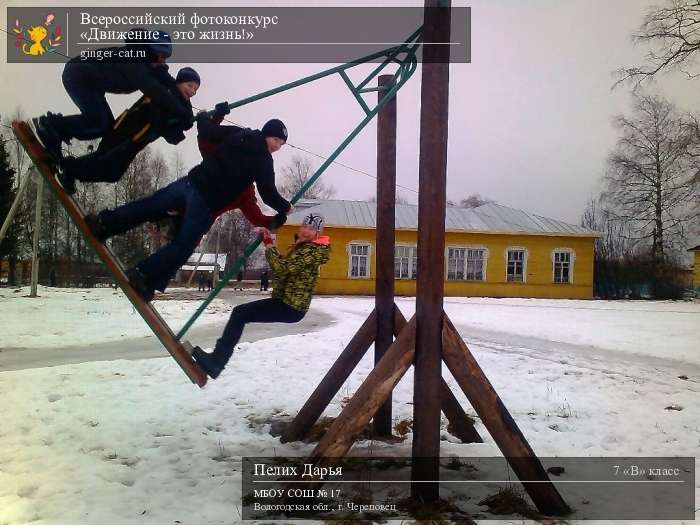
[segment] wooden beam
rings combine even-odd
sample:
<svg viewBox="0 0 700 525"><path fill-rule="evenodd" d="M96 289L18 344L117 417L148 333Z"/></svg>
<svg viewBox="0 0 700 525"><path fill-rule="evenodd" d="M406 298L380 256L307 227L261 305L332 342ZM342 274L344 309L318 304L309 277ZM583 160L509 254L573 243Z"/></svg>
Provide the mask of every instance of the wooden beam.
<svg viewBox="0 0 700 525"><path fill-rule="evenodd" d="M26 122L14 121L12 125L13 131L39 171L56 196L97 254L109 270L134 307L192 382L202 387L206 384L207 376L183 347L165 322L152 305L143 301L136 291L131 287L120 262L109 248L95 238L84 220L85 213L77 202L61 188L57 181L52 168L47 162L44 150L37 140Z"/></svg>
<svg viewBox="0 0 700 525"><path fill-rule="evenodd" d="M338 357L332 366L301 409L295 418L285 430L281 438L282 442L301 440L316 422L330 402L340 389L374 341L377 330L377 319L376 310L372 312Z"/></svg>
<svg viewBox="0 0 700 525"><path fill-rule="evenodd" d="M439 496L440 423L441 401L440 395L443 297L444 293L444 256L449 85L449 45L436 45L450 41L451 0L426 0L424 9L420 136L418 234L418 271L416 285L416 338L413 442L412 457L424 459L412 463L412 496L426 502L436 501Z"/></svg>
<svg viewBox="0 0 700 525"><path fill-rule="evenodd" d="M333 463L333 458L343 458L350 449L356 438L369 422L413 362L415 350L415 328L416 324L414 316L410 321L362 384L328 430L310 456L309 461L317 465Z"/></svg>
<svg viewBox="0 0 700 525"><path fill-rule="evenodd" d="M540 512L550 515L564 515L569 513L570 509L549 479L548 475L537 457L491 384L448 317L444 314L442 354L445 362L501 451L506 458ZM540 483L527 483L527 481L537 481Z"/></svg>
<svg viewBox="0 0 700 525"><path fill-rule="evenodd" d="M440 386L441 406L443 412L452 426L455 435L464 443L482 443L483 440L476 430L471 419L467 415L464 411L448 385L443 379Z"/></svg>
<svg viewBox="0 0 700 525"><path fill-rule="evenodd" d="M446 417L451 424L457 437L465 443L481 443L483 440L475 428L473 422L466 414L444 379L445 378L441 378L440 392L441 398L441 408ZM396 336L403 329L407 322L405 318L398 307L394 304L394 327Z"/></svg>
<svg viewBox="0 0 700 525"><path fill-rule="evenodd" d="M374 348L375 365L379 362L393 341L395 219L396 181L396 132L397 110L396 97L394 97L378 112L377 135L377 178L376 229L376 272L375 307L377 314L377 329ZM387 436L392 434L392 396L390 392L387 399L377 412L373 421L374 435ZM378 86L383 89L378 90L378 103L383 99L387 90L391 88L394 75L379 75Z"/></svg>

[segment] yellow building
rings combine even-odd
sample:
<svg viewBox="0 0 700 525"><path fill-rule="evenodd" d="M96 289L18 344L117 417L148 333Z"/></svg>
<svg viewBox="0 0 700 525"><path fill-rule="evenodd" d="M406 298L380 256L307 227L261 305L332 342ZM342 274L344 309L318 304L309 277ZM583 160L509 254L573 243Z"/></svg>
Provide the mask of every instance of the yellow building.
<svg viewBox="0 0 700 525"><path fill-rule="evenodd" d="M446 296L540 297L545 298L591 298L593 294L593 244L599 233L574 225L491 203L472 209L448 207L446 217L445 266L442 270ZM319 205L300 210L290 215L286 225L278 230L278 247L292 244L294 233L305 216L311 212L323 215L325 222L324 234L331 237L332 255L330 261L321 268L317 289L318 294L374 295L376 203L354 201L322 201ZM415 295L417 259L417 205L396 205L395 287L397 295Z"/></svg>
<svg viewBox="0 0 700 525"><path fill-rule="evenodd" d="M693 269L693 286L696 291L700 294L700 244L698 244L688 250L694 254Z"/></svg>

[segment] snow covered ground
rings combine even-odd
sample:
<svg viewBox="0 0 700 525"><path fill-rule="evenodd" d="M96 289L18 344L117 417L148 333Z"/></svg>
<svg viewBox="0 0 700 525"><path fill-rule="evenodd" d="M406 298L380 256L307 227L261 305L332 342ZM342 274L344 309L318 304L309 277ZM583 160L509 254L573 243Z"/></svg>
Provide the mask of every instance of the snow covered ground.
<svg viewBox="0 0 700 525"><path fill-rule="evenodd" d="M223 376L202 390L193 387L170 358L129 361L98 362L0 373L0 524L229 524L241 521L240 456L304 456L314 448L314 444L297 443L283 444L269 434L270 420L295 414L372 308L371 298L315 298L311 307L331 315L336 321L318 332L272 338L240 345ZM447 298L445 308L538 456L694 456L700 448L700 303L661 303ZM462 444L443 429L442 456L500 456L499 451L478 419L477 428L485 444ZM392 445L364 440L351 451L357 455L410 455L411 434L404 443ZM400 419L412 417L412 371L408 372L394 392L394 417ZM355 391L372 366L370 350L329 408L328 415L338 414L342 399ZM407 317L413 313L412 299L397 299L397 303ZM448 381L469 414L474 413L450 376ZM696 501L700 501L700 480L696 463ZM76 292L75 304L87 302Z"/></svg>
<svg viewBox="0 0 700 525"><path fill-rule="evenodd" d="M152 335L151 331L122 292L108 288L72 289L39 286L37 298L29 298L29 287L11 288L0 288L0 318L4 324L0 334L0 349L9 347L20 348L49 348L82 344L87 345L123 339L129 339ZM157 300L153 302L157 310L175 331L182 326L197 308L200 300ZM230 309L225 301L216 298L197 321L198 325L219 323L228 317Z"/></svg>

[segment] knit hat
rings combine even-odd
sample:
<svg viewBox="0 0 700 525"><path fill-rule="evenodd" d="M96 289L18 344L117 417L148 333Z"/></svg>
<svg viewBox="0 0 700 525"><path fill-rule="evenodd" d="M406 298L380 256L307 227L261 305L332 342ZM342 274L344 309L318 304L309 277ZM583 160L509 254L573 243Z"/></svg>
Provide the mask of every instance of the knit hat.
<svg viewBox="0 0 700 525"><path fill-rule="evenodd" d="M278 119L272 119L265 123L261 131L262 131L264 137L276 137L281 139L286 142L288 137L288 133L286 127L282 121Z"/></svg>
<svg viewBox="0 0 700 525"><path fill-rule="evenodd" d="M324 220L322 215L318 214L311 213L305 217L302 223L304 225L310 226L318 232L320 232L323 227Z"/></svg>
<svg viewBox="0 0 700 525"><path fill-rule="evenodd" d="M193 68L189 67L184 67L178 71L176 78L176 83L182 83L191 81L195 81L197 84L201 84L200 76L198 74Z"/></svg>

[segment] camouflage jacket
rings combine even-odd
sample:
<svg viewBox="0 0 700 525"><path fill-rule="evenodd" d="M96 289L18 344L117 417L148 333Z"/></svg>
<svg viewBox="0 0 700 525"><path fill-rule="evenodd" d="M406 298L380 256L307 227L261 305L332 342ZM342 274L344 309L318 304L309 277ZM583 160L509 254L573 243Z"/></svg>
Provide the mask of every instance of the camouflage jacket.
<svg viewBox="0 0 700 525"><path fill-rule="evenodd" d="M273 292L271 297L279 299L296 310L307 312L311 301L312 295L319 273L319 267L330 259L330 247L328 237L322 237L316 241L299 244L286 256L282 256L275 247L268 247L265 253L267 261L274 274L272 281Z"/></svg>

